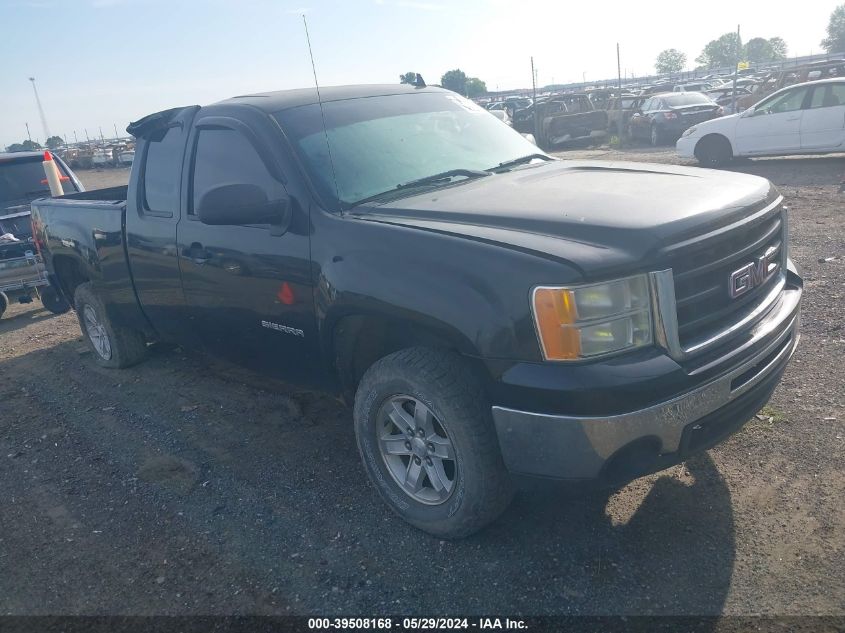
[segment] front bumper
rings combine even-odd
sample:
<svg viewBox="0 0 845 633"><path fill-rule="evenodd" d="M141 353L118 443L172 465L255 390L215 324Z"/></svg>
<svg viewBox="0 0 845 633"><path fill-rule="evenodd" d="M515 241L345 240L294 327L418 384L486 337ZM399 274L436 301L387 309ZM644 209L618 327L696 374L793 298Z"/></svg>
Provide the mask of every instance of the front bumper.
<svg viewBox="0 0 845 633"><path fill-rule="evenodd" d="M711 446L738 429L762 407L771 395L799 341L801 285L791 285L784 291L781 299L768 315L754 326L748 349L755 350L741 362L733 362L728 370L681 394L639 409L619 414L597 416L536 413L495 405L492 412L505 465L512 473L563 479L595 479L626 480L667 467Z"/></svg>
<svg viewBox="0 0 845 633"><path fill-rule="evenodd" d="M699 138L692 135L679 138L676 143L676 150L680 158L686 158L690 159L695 158L694 150Z"/></svg>

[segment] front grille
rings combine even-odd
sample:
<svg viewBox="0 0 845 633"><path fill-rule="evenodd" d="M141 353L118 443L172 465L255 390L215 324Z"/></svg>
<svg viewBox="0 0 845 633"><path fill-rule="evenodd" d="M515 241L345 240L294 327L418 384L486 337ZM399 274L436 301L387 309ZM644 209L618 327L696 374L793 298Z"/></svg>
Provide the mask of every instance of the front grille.
<svg viewBox="0 0 845 633"><path fill-rule="evenodd" d="M779 207L776 212L750 224L738 227L725 234L710 236L697 243L693 242L673 254L671 264L674 279L679 340L683 349L693 348L700 342L711 338L740 320L761 303L782 277L785 221ZM735 298L731 296L730 287L731 274L767 253L770 261L779 263L779 269L763 283Z"/></svg>

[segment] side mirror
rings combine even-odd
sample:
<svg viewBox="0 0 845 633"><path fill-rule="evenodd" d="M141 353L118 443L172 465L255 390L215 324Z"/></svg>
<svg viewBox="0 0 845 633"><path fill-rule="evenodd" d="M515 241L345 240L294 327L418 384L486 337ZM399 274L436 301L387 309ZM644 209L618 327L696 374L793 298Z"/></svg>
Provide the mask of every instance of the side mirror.
<svg viewBox="0 0 845 633"><path fill-rule="evenodd" d="M276 229L281 228L283 233L287 228L290 221L290 201L288 197L270 201L261 187L253 184L231 184L217 187L206 192L199 201L197 214L201 222L208 225L227 225L270 224ZM272 234L282 234L275 229Z"/></svg>
<svg viewBox="0 0 845 633"><path fill-rule="evenodd" d="M755 108L754 107L750 107L743 111L741 116L744 118L746 117L750 117L754 116L755 112Z"/></svg>

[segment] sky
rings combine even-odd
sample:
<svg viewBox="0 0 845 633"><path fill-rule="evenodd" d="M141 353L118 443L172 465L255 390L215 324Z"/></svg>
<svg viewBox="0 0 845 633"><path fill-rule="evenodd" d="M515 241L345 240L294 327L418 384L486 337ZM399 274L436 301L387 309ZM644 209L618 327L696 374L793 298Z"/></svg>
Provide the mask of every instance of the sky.
<svg viewBox="0 0 845 633"><path fill-rule="evenodd" d="M702 3L656 0L652 2L593 0L0 0L0 148L25 139L28 122L33 140L46 140L29 78L34 76L51 134L84 140L85 136L113 136L115 125L122 134L128 122L162 109L189 104L206 104L239 94L312 86L314 81L301 16L306 15L320 84L393 83L403 71L419 71L429 83L437 83L444 72L456 68L484 80L491 91L531 86L530 59L533 55L540 85L610 78L616 76L616 43L620 43L623 73L651 74L655 57L665 47L685 51L690 69L707 42L742 25L742 38L781 36L787 41L790 56L822 52L820 45L831 12L841 0L804 0L800 3L718 0Z"/></svg>

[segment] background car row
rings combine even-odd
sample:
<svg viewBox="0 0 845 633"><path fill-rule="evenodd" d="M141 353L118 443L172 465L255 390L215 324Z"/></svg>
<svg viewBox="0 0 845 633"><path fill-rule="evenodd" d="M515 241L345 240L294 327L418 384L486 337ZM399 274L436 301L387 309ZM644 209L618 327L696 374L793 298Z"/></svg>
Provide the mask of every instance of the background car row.
<svg viewBox="0 0 845 633"><path fill-rule="evenodd" d="M709 166L723 162L733 157L771 154L828 152L841 150L845 143L845 59L809 64L786 71L755 73L744 72L738 77L705 77L700 80L677 84L666 82L636 87L598 88L583 92L545 95L535 101L522 97L511 97L485 106L523 134L533 134L538 145L544 149L561 148L566 145L590 143L608 136L660 145L678 142L678 150L683 157L695 158ZM699 144L705 132L714 136Z"/></svg>

